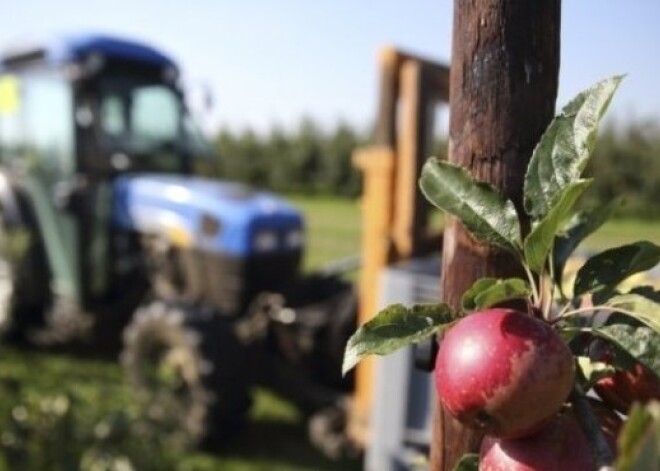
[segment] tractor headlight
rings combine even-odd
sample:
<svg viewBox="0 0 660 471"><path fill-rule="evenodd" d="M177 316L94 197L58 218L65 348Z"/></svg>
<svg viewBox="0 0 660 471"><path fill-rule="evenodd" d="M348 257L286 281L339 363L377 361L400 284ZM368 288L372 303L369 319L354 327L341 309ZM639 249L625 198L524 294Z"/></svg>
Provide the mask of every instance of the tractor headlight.
<svg viewBox="0 0 660 471"><path fill-rule="evenodd" d="M304 240L304 235L302 230L298 229L299 230L294 230L287 233L285 237L285 246L292 249L295 248L299 248L303 246Z"/></svg>
<svg viewBox="0 0 660 471"><path fill-rule="evenodd" d="M257 234L254 240L254 248L258 251L271 251L277 248L278 244L278 240L277 233L273 231L265 230Z"/></svg>

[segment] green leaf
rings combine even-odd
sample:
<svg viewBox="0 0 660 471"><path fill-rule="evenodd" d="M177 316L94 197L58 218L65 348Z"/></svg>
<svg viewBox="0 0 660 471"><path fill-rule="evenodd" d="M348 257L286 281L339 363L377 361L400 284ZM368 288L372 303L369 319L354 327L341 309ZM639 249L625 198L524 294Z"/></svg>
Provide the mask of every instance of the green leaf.
<svg viewBox="0 0 660 471"><path fill-rule="evenodd" d="M660 401L653 401L644 406L638 404L633 406L618 438L618 456L615 467L616 471L647 471L657 469L660 462Z"/></svg>
<svg viewBox="0 0 660 471"><path fill-rule="evenodd" d="M616 295L605 302L605 305L612 308L612 309L636 319L650 327L660 334L660 304L642 295L633 293Z"/></svg>
<svg viewBox="0 0 660 471"><path fill-rule="evenodd" d="M623 77L615 76L602 81L576 96L550 124L534 150L525 176L524 187L524 203L527 213L535 219L539 219L548 213L552 205L565 187L579 178L583 171L594 148L598 125Z"/></svg>
<svg viewBox="0 0 660 471"><path fill-rule="evenodd" d="M660 303L660 291L655 289L655 287L647 285L643 285L641 286L637 286L631 289L630 293L639 295L644 297L651 301L656 303Z"/></svg>
<svg viewBox="0 0 660 471"><path fill-rule="evenodd" d="M521 235L518 216L513 204L509 199L505 201L497 190L487 183L475 181L471 175L464 168L432 158L424 165L420 181L420 187L423 193L430 202L439 208L459 218L467 229L480 241L500 247L510 252L520 259Z"/></svg>
<svg viewBox="0 0 660 471"><path fill-rule="evenodd" d="M479 458L478 454L474 453L465 453L461 458L455 466L452 471L478 471L479 463Z"/></svg>
<svg viewBox="0 0 660 471"><path fill-rule="evenodd" d="M589 389L598 381L603 378L610 376L616 372L615 368L611 365L603 362L595 361L588 357L584 356L577 356L577 363L584 381L583 387L585 391Z"/></svg>
<svg viewBox="0 0 660 471"><path fill-rule="evenodd" d="M587 210L580 211L573 216L564 229L564 232L555 239L554 245L553 256L555 282L560 288L562 285L563 273L566 263L575 250L583 240L599 228L610 218L614 211L620 204L620 200L617 199L605 205Z"/></svg>
<svg viewBox="0 0 660 471"><path fill-rule="evenodd" d="M592 330L594 334L611 342L631 356L650 370L660 379L660 335L652 329L646 326L629 323L617 323L596 328Z"/></svg>
<svg viewBox="0 0 660 471"><path fill-rule="evenodd" d="M522 279L514 278L504 280L492 278L483 278L476 281L464 294L461 301L462 309L467 312L483 309L513 299L525 298L530 296L531 290L528 282Z"/></svg>
<svg viewBox="0 0 660 471"><path fill-rule="evenodd" d="M574 295L578 296L604 290L608 291L612 290L620 283L633 274L651 269L660 262L660 247L648 241L640 241L635 243L607 250L589 259L580 269L577 274L574 287Z"/></svg>
<svg viewBox="0 0 660 471"><path fill-rule="evenodd" d="M457 318L446 304L415 305L409 308L399 304L394 304L381 311L372 319L360 327L349 339L344 355L342 370L344 374L354 367L361 359L370 354L385 355L393 352L401 348L425 339L451 324Z"/></svg>
<svg viewBox="0 0 660 471"><path fill-rule="evenodd" d="M570 184L560 191L556 200L552 205L545 216L535 225L524 241L524 248L525 258L530 268L537 273L540 273L544 268L557 234L567 218L570 214L577 200L591 183L593 180L579 180Z"/></svg>

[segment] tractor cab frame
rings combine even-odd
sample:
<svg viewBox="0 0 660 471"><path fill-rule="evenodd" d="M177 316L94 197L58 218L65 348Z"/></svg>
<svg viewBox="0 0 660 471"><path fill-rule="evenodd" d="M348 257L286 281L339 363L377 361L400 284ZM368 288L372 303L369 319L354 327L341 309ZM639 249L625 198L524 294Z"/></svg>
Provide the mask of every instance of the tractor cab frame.
<svg viewBox="0 0 660 471"><path fill-rule="evenodd" d="M89 310L116 297L116 291L131 285L126 275L135 275L124 267L134 265L130 249L120 254L121 244L130 248L132 241L109 238L110 183L115 176L128 172L192 174L195 160L203 160L202 165L211 166L210 148L196 129L186 107L178 81L179 71L172 60L148 46L100 36L67 39L47 46L17 50L5 54L0 63L0 86L3 98L0 104L0 163L8 181L31 201L43 240L55 296Z"/></svg>

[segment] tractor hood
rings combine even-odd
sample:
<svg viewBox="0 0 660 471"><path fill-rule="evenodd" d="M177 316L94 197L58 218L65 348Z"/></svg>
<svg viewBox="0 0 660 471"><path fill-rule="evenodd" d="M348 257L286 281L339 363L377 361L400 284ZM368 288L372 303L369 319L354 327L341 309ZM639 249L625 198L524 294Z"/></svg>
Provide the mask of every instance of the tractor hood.
<svg viewBox="0 0 660 471"><path fill-rule="evenodd" d="M118 228L162 237L170 243L178 247L239 256L248 256L255 253L300 250L303 242L302 216L292 205L269 193L255 191L246 186L240 184L186 176L154 174L120 176L114 181L113 224Z"/></svg>

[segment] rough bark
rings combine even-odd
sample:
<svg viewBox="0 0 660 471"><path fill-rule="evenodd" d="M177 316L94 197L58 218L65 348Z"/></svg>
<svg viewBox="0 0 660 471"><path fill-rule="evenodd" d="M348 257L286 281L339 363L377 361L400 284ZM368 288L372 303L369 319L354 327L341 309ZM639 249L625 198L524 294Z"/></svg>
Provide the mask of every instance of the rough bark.
<svg viewBox="0 0 660 471"><path fill-rule="evenodd" d="M452 62L450 84L450 121L449 160L468 168L477 179L491 183L513 202L522 215L522 191L525 171L534 146L553 116L558 82L560 30L560 0L455 0ZM509 255L476 242L457 221L451 220L446 228L443 251L443 286L444 300L454 307L458 306L462 294L476 280L484 276L503 277L518 275L520 269ZM481 438L479 434L464 428L445 413L439 404L435 414L431 461L431 471L449 471L466 451L477 451Z"/></svg>

